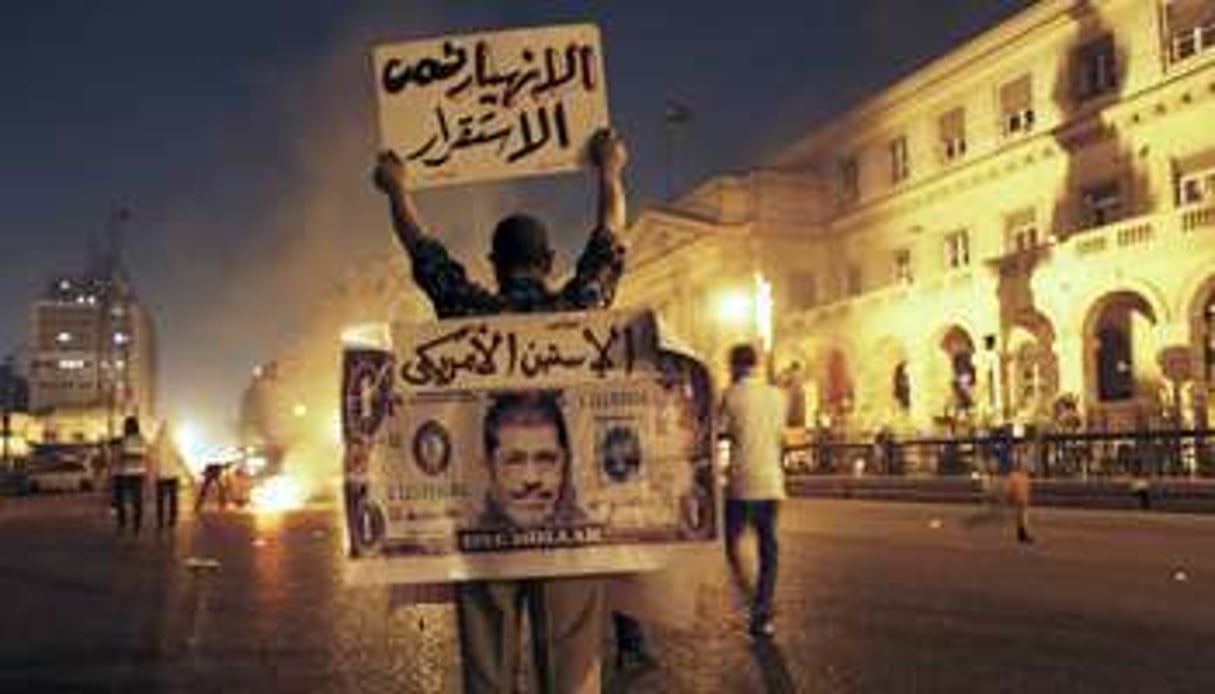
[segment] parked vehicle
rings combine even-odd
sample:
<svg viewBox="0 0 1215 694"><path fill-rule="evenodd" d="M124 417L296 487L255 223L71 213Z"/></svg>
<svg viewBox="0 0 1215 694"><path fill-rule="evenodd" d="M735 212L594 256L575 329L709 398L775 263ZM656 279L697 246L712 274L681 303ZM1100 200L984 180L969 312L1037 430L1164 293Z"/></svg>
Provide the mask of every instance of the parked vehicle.
<svg viewBox="0 0 1215 694"><path fill-rule="evenodd" d="M50 462L31 464L25 472L26 490L30 493L59 492L78 492L91 491L94 486L92 473L86 465L80 462L71 460L55 460Z"/></svg>

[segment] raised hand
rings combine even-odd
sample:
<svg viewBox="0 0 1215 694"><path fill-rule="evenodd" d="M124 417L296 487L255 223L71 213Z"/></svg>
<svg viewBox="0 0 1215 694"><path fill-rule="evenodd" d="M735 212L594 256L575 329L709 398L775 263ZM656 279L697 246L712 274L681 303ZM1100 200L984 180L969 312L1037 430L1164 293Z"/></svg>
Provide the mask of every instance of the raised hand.
<svg viewBox="0 0 1215 694"><path fill-rule="evenodd" d="M589 157L592 164L607 173L613 175L618 175L627 163L628 157L628 152L623 136L612 128L603 128L596 132L591 138L588 145Z"/></svg>
<svg viewBox="0 0 1215 694"><path fill-rule="evenodd" d="M386 150L379 153L373 175L373 180L376 187L386 194L391 195L397 194L407 191L407 181L404 164L392 150Z"/></svg>

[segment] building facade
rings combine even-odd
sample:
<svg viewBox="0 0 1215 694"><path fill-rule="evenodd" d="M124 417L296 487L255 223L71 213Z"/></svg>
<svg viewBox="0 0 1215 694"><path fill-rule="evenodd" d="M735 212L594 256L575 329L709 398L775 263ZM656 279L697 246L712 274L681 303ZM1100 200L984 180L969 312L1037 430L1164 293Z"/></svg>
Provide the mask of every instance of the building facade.
<svg viewBox="0 0 1215 694"><path fill-rule="evenodd" d="M649 210L630 229L633 257L621 299L657 308L672 329L720 366L730 342L757 337L751 321L725 310L762 275L775 287L773 344L777 369L797 362L817 421L863 435L881 427L921 434L953 432L958 425L1055 421L1063 404L1075 403L1088 429L1207 425L1215 371L1215 126L1215 3L1210 0L1044 0L966 43L801 139L760 170L714 179L669 207Z"/></svg>
<svg viewBox="0 0 1215 694"><path fill-rule="evenodd" d="M31 304L28 349L29 410L45 420L44 435L48 442L90 442L119 434L123 417L134 414L145 420L155 415L156 377L156 344L151 318L122 272L107 270L76 276L54 277L46 291Z"/></svg>

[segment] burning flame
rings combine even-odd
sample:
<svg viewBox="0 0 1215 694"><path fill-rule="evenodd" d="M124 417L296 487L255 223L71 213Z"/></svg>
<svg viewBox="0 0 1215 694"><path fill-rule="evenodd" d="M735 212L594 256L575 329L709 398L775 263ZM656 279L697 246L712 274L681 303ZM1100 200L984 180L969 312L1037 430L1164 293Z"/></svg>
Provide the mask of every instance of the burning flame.
<svg viewBox="0 0 1215 694"><path fill-rule="evenodd" d="M267 479L252 490L249 498L256 513L276 513L301 508L304 502L304 491L298 481L282 475L278 475Z"/></svg>

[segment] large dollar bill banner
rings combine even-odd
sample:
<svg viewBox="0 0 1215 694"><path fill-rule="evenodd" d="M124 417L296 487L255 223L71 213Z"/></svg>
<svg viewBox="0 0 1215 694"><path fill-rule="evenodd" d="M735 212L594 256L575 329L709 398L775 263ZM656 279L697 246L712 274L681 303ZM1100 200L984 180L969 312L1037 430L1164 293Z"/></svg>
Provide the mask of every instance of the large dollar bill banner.
<svg viewBox="0 0 1215 694"><path fill-rule="evenodd" d="M693 357L663 347L653 313L607 311L450 320L393 327L377 340L348 340L344 350L343 405L345 500L349 557L347 579L355 583L420 583L637 571L659 568L676 549L715 539L719 517L713 470L712 394L708 371Z"/></svg>

